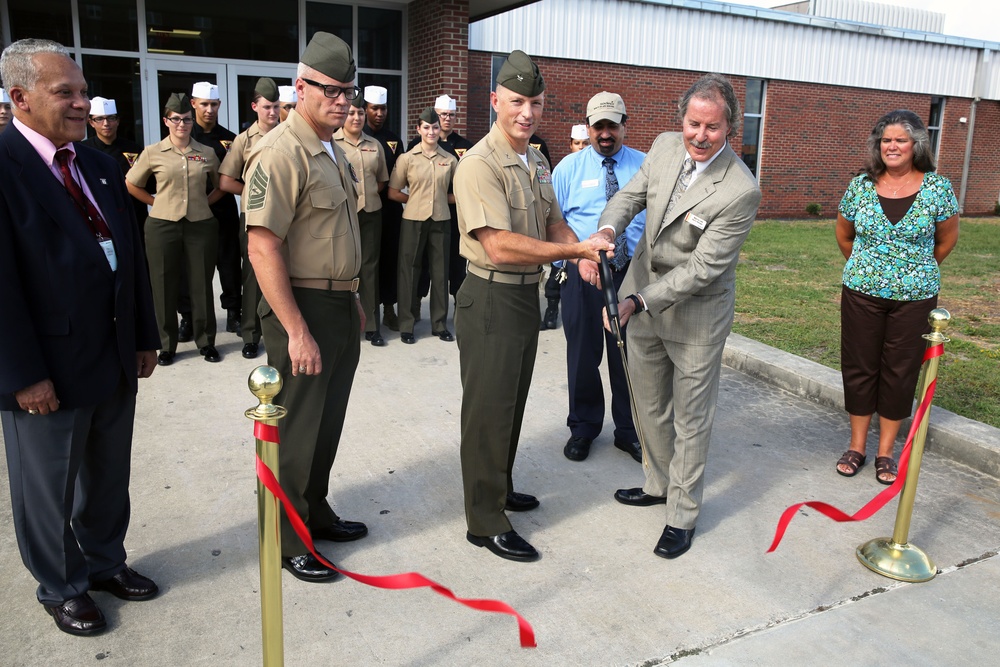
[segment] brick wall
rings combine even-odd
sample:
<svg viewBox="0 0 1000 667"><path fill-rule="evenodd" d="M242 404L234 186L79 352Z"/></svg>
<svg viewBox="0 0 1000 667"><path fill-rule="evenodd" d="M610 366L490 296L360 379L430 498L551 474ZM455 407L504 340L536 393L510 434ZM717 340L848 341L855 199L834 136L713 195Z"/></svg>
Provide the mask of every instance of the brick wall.
<svg viewBox="0 0 1000 667"><path fill-rule="evenodd" d="M425 107L432 106L438 95L447 94L457 101L458 114L454 130L466 136L469 70L468 31L468 0L415 0L408 5L408 118L404 125L406 132L405 141L416 135L415 128L419 114Z"/></svg>
<svg viewBox="0 0 1000 667"><path fill-rule="evenodd" d="M758 170L763 194L759 218L802 218L809 203L819 203L824 217L834 215L849 179L862 168L866 138L879 116L892 109L909 108L928 120L931 96L786 81L770 80L767 88L763 142ZM702 73L550 58L536 58L546 82L545 113L537 134L546 139L555 163L568 153L570 126L585 122L586 103L595 93L605 90L622 93L629 116L626 144L646 152L659 132L678 130L677 103L683 93ZM976 129L964 215L992 214L1000 183L1000 102L984 101L977 106ZM938 171L952 180L958 196L969 125L959 123L959 117L969 116L971 100L951 97L945 103ZM469 138L479 138L488 132L491 53L470 52L468 62L470 107L467 114ZM745 77L730 76L739 99L745 99ZM739 148L742 138L737 135L731 144Z"/></svg>

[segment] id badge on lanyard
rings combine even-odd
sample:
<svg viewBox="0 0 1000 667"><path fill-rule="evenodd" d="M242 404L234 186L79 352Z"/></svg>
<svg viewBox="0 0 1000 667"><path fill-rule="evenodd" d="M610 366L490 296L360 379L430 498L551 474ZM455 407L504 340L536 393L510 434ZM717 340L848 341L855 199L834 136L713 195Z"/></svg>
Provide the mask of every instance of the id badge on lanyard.
<svg viewBox="0 0 1000 667"><path fill-rule="evenodd" d="M113 272L117 271L118 263L113 241L98 235L99 244L103 251Z"/></svg>

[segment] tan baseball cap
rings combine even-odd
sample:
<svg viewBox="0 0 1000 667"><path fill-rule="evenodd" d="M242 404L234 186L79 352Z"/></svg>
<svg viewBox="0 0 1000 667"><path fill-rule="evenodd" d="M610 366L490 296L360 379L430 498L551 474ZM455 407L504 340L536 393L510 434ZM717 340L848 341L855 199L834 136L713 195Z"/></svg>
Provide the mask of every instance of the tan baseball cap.
<svg viewBox="0 0 1000 667"><path fill-rule="evenodd" d="M587 107L587 118L588 124L592 125L599 120L608 120L615 123L621 123L627 116L624 102L621 96L617 94L608 92L600 92L589 100Z"/></svg>

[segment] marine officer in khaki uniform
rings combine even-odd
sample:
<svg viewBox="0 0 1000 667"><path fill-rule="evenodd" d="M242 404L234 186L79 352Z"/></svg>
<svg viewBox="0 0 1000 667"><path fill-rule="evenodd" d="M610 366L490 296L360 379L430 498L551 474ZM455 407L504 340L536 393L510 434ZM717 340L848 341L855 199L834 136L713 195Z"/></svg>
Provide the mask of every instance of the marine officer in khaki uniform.
<svg viewBox="0 0 1000 667"><path fill-rule="evenodd" d="M359 292L366 316L365 337L373 346L382 346L386 344L380 330L379 297L379 262L381 247L382 215L382 202L380 194L390 179L383 148L379 142L363 131L366 122L365 101L361 95L352 100L345 125L334 134L334 138L347 156L359 181L357 209L361 233L362 259Z"/></svg>
<svg viewBox="0 0 1000 667"><path fill-rule="evenodd" d="M280 110L278 87L273 79L265 77L259 79L255 87L251 108L257 115L257 119L250 127L235 138L220 168L220 188L224 191L241 197L241 209L245 208L243 176L243 171L250 153L257 141L278 125ZM243 276L241 333L244 344L242 356L251 360L258 355L261 336L259 316L257 310L260 298L260 292L254 271L248 257L244 215L241 210L240 234Z"/></svg>
<svg viewBox="0 0 1000 667"><path fill-rule="evenodd" d="M166 138L145 148L125 177L128 191L135 199L152 206L145 228L147 257L161 342L158 364L166 366L173 362L178 340L177 306L182 274L186 274L190 288L193 335L201 354L208 362L218 362L221 358L215 347L216 324L212 285L218 242L218 223L209 207L225 194L219 189L219 163L214 151L191 138L191 129L194 121L188 95L174 92L164 107L164 123L170 132ZM150 176L155 176L157 187L155 199L144 189ZM209 182L212 190L206 193Z"/></svg>
<svg viewBox="0 0 1000 667"><path fill-rule="evenodd" d="M440 127L438 115L433 108L427 107L420 113L416 129L422 140L410 150L399 157L389 181L389 199L405 204L400 231L398 265L398 292L400 337L403 343L412 344L416 341L413 332L415 320L414 305L418 303L417 282L425 250L430 262L431 286L431 328L434 335L446 342L454 341L454 336L447 328L448 295L447 282L449 260L450 218L449 204L454 202L454 196L449 191L458 160L438 145ZM408 187L408 194L401 191Z"/></svg>
<svg viewBox="0 0 1000 667"><path fill-rule="evenodd" d="M360 91L353 85L356 68L349 46L333 34L317 31L302 54L295 81L299 102L286 121L262 138L251 155L244 173L249 252L263 297L259 309L269 364L280 370L284 383L274 402L288 408L290 417L279 422L281 444L279 458L281 484L315 540L350 541L367 535L364 523L341 520L327 501L330 473L337 451L360 350L360 337L365 317L357 290L362 258L356 203L356 185L347 156L333 140L333 133L344 124L350 103ZM338 575L309 553L283 512L281 530L282 565L301 581L327 581Z"/></svg>
<svg viewBox="0 0 1000 667"><path fill-rule="evenodd" d="M461 458L469 541L509 560L532 561L539 558L538 552L513 529L503 510L522 511L534 509L540 503L534 496L514 492L511 475L535 359L540 321L538 286L543 264L557 260L585 258L598 261L600 252L614 248L606 239L587 239L581 243L563 219L555 198L548 161L528 143L543 114L545 83L536 65L521 51L512 52L498 72L496 90L489 98L498 117L489 134L465 154L456 172L454 190L457 203L462 257L469 259L468 274L457 294L456 324L463 390L461 421Z"/></svg>

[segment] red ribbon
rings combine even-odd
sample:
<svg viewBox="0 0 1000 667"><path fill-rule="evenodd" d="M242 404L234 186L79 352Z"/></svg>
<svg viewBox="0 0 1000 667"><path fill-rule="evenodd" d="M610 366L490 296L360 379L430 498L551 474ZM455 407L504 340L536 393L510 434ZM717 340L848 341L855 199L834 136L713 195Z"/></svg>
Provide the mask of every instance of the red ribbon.
<svg viewBox="0 0 1000 667"><path fill-rule="evenodd" d="M853 515L849 515L837 508L827 503L819 501L807 501L790 506L782 514L777 526L774 540L766 553L774 552L780 543L790 522L800 508L804 506L812 508L837 522L847 522L862 521L869 518L880 510L899 493L905 483L910 455L912 441L930 406L935 392L936 378L928 386L924 397L918 408L900 456L896 480ZM927 349L923 358L923 362L943 355L943 344L937 344Z"/></svg>
<svg viewBox="0 0 1000 667"><path fill-rule="evenodd" d="M363 584L379 588L395 590L429 587L435 592L465 606L476 610L509 614L515 617L518 623L520 644L523 648L536 648L534 632L530 624L519 613L506 603L496 600L459 598L449 589L416 572L382 576L374 576L355 573L335 567L316 551L308 529L294 508L272 472L258 456L256 460L256 470L258 478L273 495L281 501L292 526L298 536L314 556L325 565ZM278 444L278 430L276 426L255 422L254 434L257 439Z"/></svg>

